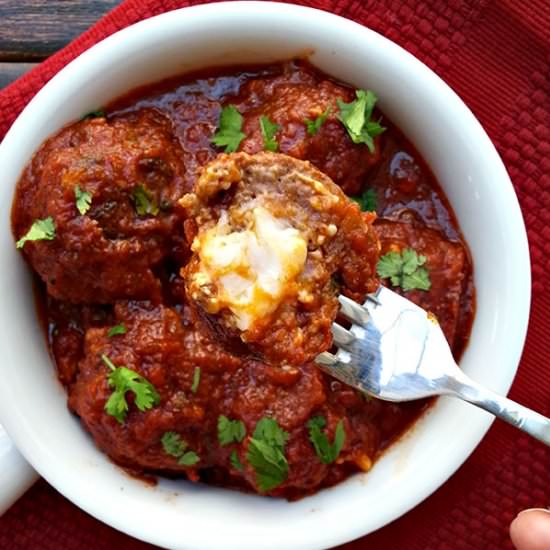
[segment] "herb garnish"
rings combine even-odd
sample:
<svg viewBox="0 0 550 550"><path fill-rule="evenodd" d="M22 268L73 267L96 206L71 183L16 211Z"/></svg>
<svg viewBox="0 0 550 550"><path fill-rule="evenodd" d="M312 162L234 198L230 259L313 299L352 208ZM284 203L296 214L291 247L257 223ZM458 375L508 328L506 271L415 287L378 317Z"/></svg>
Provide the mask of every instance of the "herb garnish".
<svg viewBox="0 0 550 550"><path fill-rule="evenodd" d="M76 202L76 206L78 210L81 215L85 215L88 210L90 209L92 200L92 194L86 191L82 191L78 185L75 185L74 191Z"/></svg>
<svg viewBox="0 0 550 550"><path fill-rule="evenodd" d="M236 152L241 142L246 136L241 130L242 128L243 118L234 105L228 105L221 110L218 129L211 139L212 142L219 147L225 147L224 151L227 153Z"/></svg>
<svg viewBox="0 0 550 550"><path fill-rule="evenodd" d="M151 383L142 376L136 372L123 366L117 367L105 354L101 354L101 358L105 365L112 371L108 376L108 384L114 389L105 406L106 412L113 417L120 423L124 422L128 409L128 405L125 395L130 390L135 396L134 402L140 411L144 411L152 408L160 403L160 397L155 388Z"/></svg>
<svg viewBox="0 0 550 550"><path fill-rule="evenodd" d="M370 211L375 212L377 207L377 196L376 191L372 188L367 188L360 196L350 197L353 201L359 204L361 211Z"/></svg>
<svg viewBox="0 0 550 550"><path fill-rule="evenodd" d="M347 130L350 137L354 143L359 144L363 143L367 145L372 154L374 151L374 143L373 138L381 133L386 129L377 122L371 120L372 113L377 99L376 95L370 90L366 91L361 89L356 91L356 97L358 98L350 103L346 103L338 99L337 102L340 110L338 117Z"/></svg>
<svg viewBox="0 0 550 550"><path fill-rule="evenodd" d="M333 443L330 443L327 434L321 430L326 426L326 419L321 416L317 416L310 419L307 424L309 432L309 438L313 445L316 453L322 463L329 464L333 462L337 459L342 448L345 442L345 432L342 419L339 421L336 427Z"/></svg>
<svg viewBox="0 0 550 550"><path fill-rule="evenodd" d="M143 217L149 215L156 216L159 212L159 207L153 195L145 186L140 184L135 187L132 194L132 199L134 203L135 209L138 215Z"/></svg>
<svg viewBox="0 0 550 550"><path fill-rule="evenodd" d="M104 118L106 115L104 111L100 109L87 113L80 119L83 120L98 118Z"/></svg>
<svg viewBox="0 0 550 550"><path fill-rule="evenodd" d="M109 329L107 335L110 339L111 338L117 335L121 335L126 334L127 330L124 324L117 324Z"/></svg>
<svg viewBox="0 0 550 550"><path fill-rule="evenodd" d="M175 432L165 432L161 439L164 451L168 454L178 459L178 464L186 466L192 466L200 460L198 455L193 451L185 451L188 447L188 443L182 439L180 435Z"/></svg>
<svg viewBox="0 0 550 550"><path fill-rule="evenodd" d="M198 389L200 383L201 375L201 368L197 366L194 370L192 386L191 387L191 391L192 393L196 393Z"/></svg>
<svg viewBox="0 0 550 550"><path fill-rule="evenodd" d="M426 261L426 257L422 255L418 255L416 251L408 247L400 253L392 251L381 257L377 265L377 272L380 277L385 278L389 278L393 286L399 286L406 291L416 289L428 291L431 287L431 283L428 270L424 266Z"/></svg>
<svg viewBox="0 0 550 550"><path fill-rule="evenodd" d="M305 118L304 122L307 128L308 135L315 135L327 119L331 112L331 108L329 105L326 110L314 120L306 119Z"/></svg>
<svg viewBox="0 0 550 550"><path fill-rule="evenodd" d="M246 434L246 429L244 423L239 420L232 420L221 414L218 418L217 428L218 430L218 437L219 441L222 446L235 442L241 442L244 438Z"/></svg>
<svg viewBox="0 0 550 550"><path fill-rule="evenodd" d="M51 216L44 219L40 219L33 222L32 226L24 236L16 242L16 248L22 248L27 241L52 240L55 238L56 232L56 227L53 219Z"/></svg>
<svg viewBox="0 0 550 550"><path fill-rule="evenodd" d="M274 123L266 116L262 115L260 118L260 126L264 141L264 149L273 152L277 152L279 145L275 136L276 132L281 128L278 124Z"/></svg>
<svg viewBox="0 0 550 550"><path fill-rule="evenodd" d="M243 472L244 468L244 467L239 458L237 451L235 449L231 451L230 457L230 461L233 467L238 470Z"/></svg>
<svg viewBox="0 0 550 550"><path fill-rule="evenodd" d="M256 472L256 479L259 489L264 492L269 491L278 486L286 480L288 476L288 463L284 453L284 448L289 438L289 434L280 428L276 420L264 417L257 424L253 436L250 440L247 455L247 460L254 468Z"/></svg>

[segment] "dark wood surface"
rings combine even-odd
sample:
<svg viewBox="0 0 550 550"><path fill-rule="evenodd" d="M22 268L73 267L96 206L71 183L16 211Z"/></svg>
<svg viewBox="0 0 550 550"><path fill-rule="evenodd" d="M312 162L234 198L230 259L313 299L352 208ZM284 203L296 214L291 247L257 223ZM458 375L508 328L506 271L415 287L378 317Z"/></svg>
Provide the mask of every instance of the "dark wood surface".
<svg viewBox="0 0 550 550"><path fill-rule="evenodd" d="M8 84L69 42L89 27L108 11L119 4L121 0L0 0L0 90Z"/></svg>

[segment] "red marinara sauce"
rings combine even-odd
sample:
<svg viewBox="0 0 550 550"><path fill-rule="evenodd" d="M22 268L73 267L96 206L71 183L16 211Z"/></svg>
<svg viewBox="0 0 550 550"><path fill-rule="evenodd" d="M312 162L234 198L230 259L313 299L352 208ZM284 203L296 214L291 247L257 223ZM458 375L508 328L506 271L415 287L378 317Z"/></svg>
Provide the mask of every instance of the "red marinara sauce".
<svg viewBox="0 0 550 550"><path fill-rule="evenodd" d="M308 161L331 178L348 196L359 196L367 190L375 197L377 218L373 226L381 246L380 254L410 248L425 256L431 280L430 291L412 290L404 294L438 317L457 360L467 344L475 307L471 260L453 211L435 178L411 143L381 112L385 132L375 139L373 150L352 142L338 117L338 101L351 102L355 97L354 89L327 76L302 60L257 67L235 67L200 71L136 90L106 108L105 114L73 123L49 139L35 155L18 184L12 214L14 235L19 239L34 219L55 216L59 239L25 245L26 258L41 276L39 298L60 380L67 387L69 406L105 453L121 466L139 475L157 474L175 476L296 499L338 482L357 470L368 470L383 450L408 429L431 402L389 403L363 396L317 369L313 363L298 365L272 364L248 353L245 346L229 346L215 337L207 321L188 305L180 270L191 258L178 198L192 190L198 170L221 152L210 140L217 129L222 106L234 105L243 118L239 150L251 154L263 151L262 115L276 123L279 152ZM251 452L251 440L260 421L271 418L286 435L280 448L287 473L274 485L262 480ZM151 407L140 410L136 394L126 391L127 411L117 419L104 408L115 391L108 379L110 370L102 356L135 372L153 386L159 397ZM308 422L322 416L321 431L333 445L338 429L346 435L337 456L324 461L312 443ZM80 217L74 209L76 184L92 193L91 205ZM326 119L315 134L309 133L305 121L327 112ZM222 417L235 423L233 435L219 436Z"/></svg>

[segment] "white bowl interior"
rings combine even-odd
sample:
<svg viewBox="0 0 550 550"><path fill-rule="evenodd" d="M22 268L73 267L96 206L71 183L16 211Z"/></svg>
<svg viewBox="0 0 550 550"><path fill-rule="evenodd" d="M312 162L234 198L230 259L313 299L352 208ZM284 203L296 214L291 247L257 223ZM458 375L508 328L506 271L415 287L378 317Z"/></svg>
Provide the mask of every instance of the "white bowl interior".
<svg viewBox="0 0 550 550"><path fill-rule="evenodd" d="M372 31L326 13L290 5L237 2L196 7L159 16L114 35L87 52L56 76L37 96L18 119L0 148L3 184L0 188L0 252L2 260L0 284L3 289L0 341L3 350L0 418L26 458L50 483L85 510L117 528L162 546L198 548L319 548L342 543L381 527L421 501L450 476L473 450L490 425L491 416L459 401L442 398L416 425L412 431L390 449L367 475L356 475L340 485L294 503L179 482L163 481L153 488L125 475L97 450L76 419L67 410L65 392L58 383L37 320L28 271L14 245L8 223L14 186L25 164L44 139L59 128L137 86L197 68L235 63L274 61L306 53L317 67L344 81L377 91L382 109L411 139L437 176L453 206L474 258L477 310L471 341L460 364L467 374L493 390L506 394L514 376L524 341L529 308L530 278L527 242L520 210L507 174L495 150L478 122L455 94L426 67L402 49Z"/></svg>

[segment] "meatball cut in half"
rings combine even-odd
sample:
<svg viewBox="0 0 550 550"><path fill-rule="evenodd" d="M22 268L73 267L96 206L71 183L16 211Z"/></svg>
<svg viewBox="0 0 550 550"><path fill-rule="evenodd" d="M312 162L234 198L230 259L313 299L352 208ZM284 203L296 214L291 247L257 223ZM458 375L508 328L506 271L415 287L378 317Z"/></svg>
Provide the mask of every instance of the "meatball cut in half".
<svg viewBox="0 0 550 550"><path fill-rule="evenodd" d="M186 234L192 241L193 258L182 271L189 301L209 317L211 324L226 336L238 336L251 350L274 362L303 364L331 346L331 324L338 312L337 295L341 292L360 301L377 286L376 267L380 247L372 227L375 215L361 213L357 205L346 197L339 187L309 163L280 154L260 153L253 155L236 153L221 155L203 169L196 183L194 193L185 195L180 203L192 217L186 221Z"/></svg>
<svg viewBox="0 0 550 550"><path fill-rule="evenodd" d="M181 223L173 206L185 192L180 145L172 134L170 123L164 116L151 110L142 110L135 113L109 118L102 117L83 120L64 129L47 141L34 157L18 185L13 215L14 233L33 268L38 272L47 285L47 291L53 297L75 303L106 303L125 298L154 299L160 296L160 284L152 270L172 249L174 229ZM36 222L47 223L48 239L38 234L38 240L33 240L31 229Z"/></svg>

